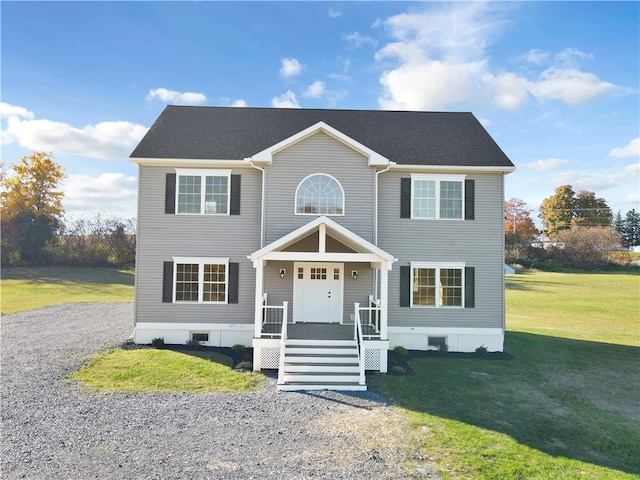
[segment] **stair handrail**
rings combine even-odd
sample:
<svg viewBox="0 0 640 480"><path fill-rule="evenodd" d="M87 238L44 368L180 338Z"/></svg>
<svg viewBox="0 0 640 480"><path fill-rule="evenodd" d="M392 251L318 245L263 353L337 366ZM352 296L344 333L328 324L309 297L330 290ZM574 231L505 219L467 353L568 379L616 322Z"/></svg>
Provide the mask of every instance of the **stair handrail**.
<svg viewBox="0 0 640 480"><path fill-rule="evenodd" d="M285 350L287 335L287 321L288 305L288 301L283 301L283 314L281 334L280 341L279 363L278 376L278 381L277 383L281 385L285 383L284 380Z"/></svg>
<svg viewBox="0 0 640 480"><path fill-rule="evenodd" d="M359 304L357 301L355 304L355 327L356 337L358 349L359 371L360 378L358 383L361 385L366 385L365 366L365 346L363 338L362 329L360 322L360 317Z"/></svg>

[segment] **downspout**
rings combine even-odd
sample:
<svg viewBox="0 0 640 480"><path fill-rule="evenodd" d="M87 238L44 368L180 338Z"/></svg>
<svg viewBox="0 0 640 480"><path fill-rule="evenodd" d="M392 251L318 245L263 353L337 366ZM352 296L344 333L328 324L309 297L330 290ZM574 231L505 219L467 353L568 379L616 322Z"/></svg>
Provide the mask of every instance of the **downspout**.
<svg viewBox="0 0 640 480"><path fill-rule="evenodd" d="M382 173L387 172L390 168L392 164L395 165L395 162L390 162L385 169L375 171L374 184L374 220L373 243L374 245L378 246L378 183L379 181L378 176ZM377 297L378 291L378 276L377 274L373 276L373 287L374 297Z"/></svg>
<svg viewBox="0 0 640 480"><path fill-rule="evenodd" d="M249 157L249 161L252 168L259 170L262 174L261 200L261 221L260 244L260 248L264 248L265 238L265 201L266 197L265 192L265 177L266 173L265 169L254 165L253 160Z"/></svg>

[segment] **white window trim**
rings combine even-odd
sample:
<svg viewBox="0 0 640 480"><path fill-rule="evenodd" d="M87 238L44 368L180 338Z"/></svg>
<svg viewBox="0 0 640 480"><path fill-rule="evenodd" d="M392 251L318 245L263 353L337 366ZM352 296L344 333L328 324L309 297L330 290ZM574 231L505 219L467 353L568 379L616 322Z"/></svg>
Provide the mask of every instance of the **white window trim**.
<svg viewBox="0 0 640 480"><path fill-rule="evenodd" d="M410 262L410 308L423 309L432 309L436 308L443 309L465 309L465 271L466 263L462 262ZM430 268L436 270L436 276L435 280L436 288L435 304L433 306L423 305L414 305L413 292L414 269L418 268ZM461 306L447 306L439 304L439 297L440 293L438 288L440 277L440 269L458 269L462 271L461 280L462 280L461 301Z"/></svg>
<svg viewBox="0 0 640 480"><path fill-rule="evenodd" d="M203 215L230 216L231 178L230 180L232 169L193 169L175 168L176 176L175 211L177 215L196 216ZM200 213L179 213L179 184L181 176L201 176ZM227 213L205 213L205 200L206 196L205 192L206 186L206 176L219 177L227 177Z"/></svg>
<svg viewBox="0 0 640 480"><path fill-rule="evenodd" d="M322 215L327 216L344 216L346 209L346 196L342 184L332 175L320 172L316 172L308 175L300 181L297 187L295 192L294 203L294 215L307 216L313 216L317 217ZM334 180L337 184L341 190L343 203L342 208L342 213L338 214L320 213L298 213L297 208L298 194L300 187L307 179L317 175L322 175L330 178Z"/></svg>
<svg viewBox="0 0 640 480"><path fill-rule="evenodd" d="M173 257L174 266L173 271L173 303L189 305L202 304L228 304L229 284L229 257ZM198 264L198 301L176 301L176 295L177 269L177 264ZM225 299L223 302L217 301L203 301L204 293L204 265L210 264L225 265Z"/></svg>
<svg viewBox="0 0 640 480"><path fill-rule="evenodd" d="M460 221L465 220L465 199L466 195L465 188L465 183L466 175L450 174L425 174L411 173L411 218L418 220ZM415 197L414 190L415 180L422 181L435 181L436 185L436 196L435 217L418 217L414 216L414 201ZM462 186L461 191L462 195L461 202L461 218L440 218L440 203L441 199L440 194L440 185L442 181L460 182Z"/></svg>

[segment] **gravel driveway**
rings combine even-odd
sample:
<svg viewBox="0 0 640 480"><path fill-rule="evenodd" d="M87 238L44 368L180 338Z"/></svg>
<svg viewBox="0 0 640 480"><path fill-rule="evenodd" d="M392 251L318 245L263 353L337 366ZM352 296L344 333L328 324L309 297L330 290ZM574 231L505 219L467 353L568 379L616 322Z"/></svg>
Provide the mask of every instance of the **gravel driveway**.
<svg viewBox="0 0 640 480"><path fill-rule="evenodd" d="M335 392L277 392L272 378L261 392L246 394L86 394L75 384L61 381L96 353L123 342L132 332L133 305L129 303L64 305L3 316L1 322L2 439L1 478L6 479L26 478L39 479L268 479L369 479L437 478L424 462L416 458L408 458L398 446L407 440L405 420L374 393L350 394Z"/></svg>

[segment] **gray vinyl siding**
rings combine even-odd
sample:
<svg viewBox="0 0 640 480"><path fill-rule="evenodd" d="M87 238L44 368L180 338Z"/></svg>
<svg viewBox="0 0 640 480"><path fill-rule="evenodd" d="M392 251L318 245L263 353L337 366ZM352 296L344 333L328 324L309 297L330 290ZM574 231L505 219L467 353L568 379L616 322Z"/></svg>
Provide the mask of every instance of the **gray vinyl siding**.
<svg viewBox="0 0 640 480"><path fill-rule="evenodd" d="M372 168L368 167L366 158L342 143L323 133L318 133L297 143L274 155L273 163L266 168L266 243L268 244L314 219L316 215L294 215L296 190L300 182L309 175L319 173L331 175L339 181L345 193L345 212L343 216L331 216L332 219L369 241L373 241L373 191L374 173Z"/></svg>
<svg viewBox="0 0 640 480"><path fill-rule="evenodd" d="M176 172L174 167L159 167L141 166L139 172L139 195L137 240L138 252L136 268L136 322L194 322L232 324L252 324L254 320L255 271L247 256L260 248L260 233L261 173L255 169L233 168L232 175L241 174L241 215L185 215L165 214L165 174ZM163 262L170 261L177 256L210 257L229 257L229 261L239 263L239 296L237 304L208 305L204 304L180 304L162 303Z"/></svg>
<svg viewBox="0 0 640 480"><path fill-rule="evenodd" d="M390 327L402 327L504 328L504 298L503 243L504 199L502 174L470 174L465 178L475 180L475 220L420 220L400 217L400 178L410 176L402 172L388 172L380 175L379 194L379 219L378 246L392 254L398 259L389 275L388 317ZM400 307L399 285L400 265L409 265L410 261L439 262L465 262L468 267L475 267L475 308L414 308Z"/></svg>

